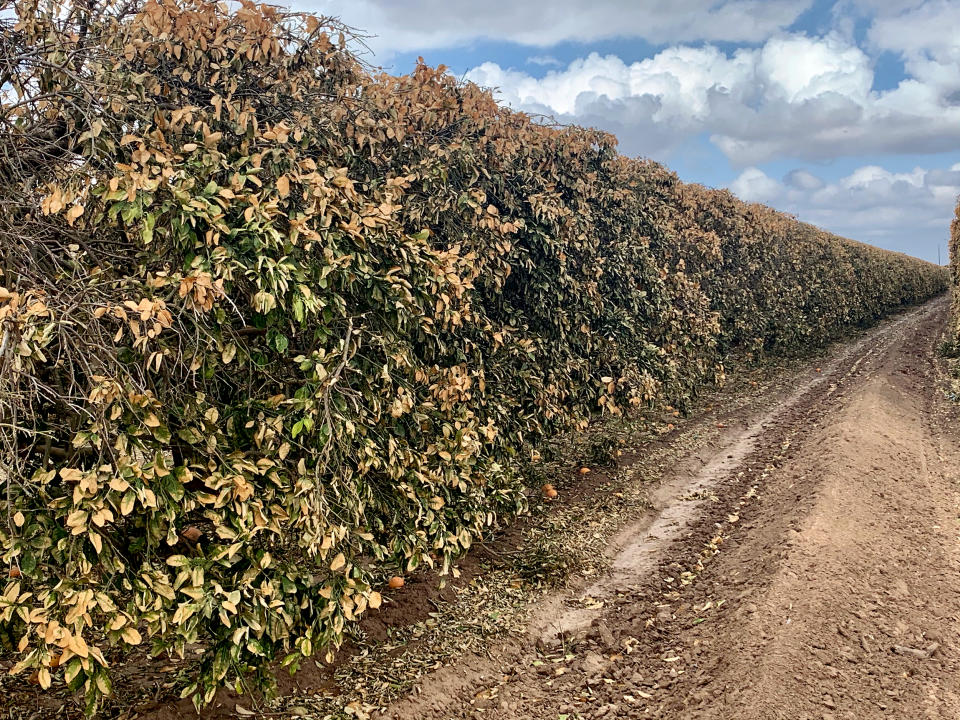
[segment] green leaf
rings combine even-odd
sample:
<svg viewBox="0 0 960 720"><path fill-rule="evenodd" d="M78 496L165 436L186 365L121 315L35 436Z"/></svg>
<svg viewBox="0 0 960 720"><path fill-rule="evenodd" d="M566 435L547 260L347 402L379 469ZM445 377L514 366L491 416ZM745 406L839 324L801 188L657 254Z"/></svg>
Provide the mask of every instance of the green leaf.
<svg viewBox="0 0 960 720"><path fill-rule="evenodd" d="M78 689L84 680L84 676L81 674L82 666L82 660L78 657L73 657L68 663L64 671L64 679L70 689L74 691Z"/></svg>
<svg viewBox="0 0 960 720"><path fill-rule="evenodd" d="M189 426L178 429L177 434L178 437L189 444L197 444L203 439L201 434L196 430Z"/></svg>
<svg viewBox="0 0 960 720"><path fill-rule="evenodd" d="M121 217L125 224L130 224L141 215L141 209L138 203L126 203L121 213Z"/></svg>
<svg viewBox="0 0 960 720"><path fill-rule="evenodd" d="M142 239L145 244L149 244L152 242L154 229L157 217L155 213L149 213L143 217L142 232Z"/></svg>
<svg viewBox="0 0 960 720"><path fill-rule="evenodd" d="M162 424L151 430L153 437L161 443L164 444L169 444L172 436L167 426Z"/></svg>

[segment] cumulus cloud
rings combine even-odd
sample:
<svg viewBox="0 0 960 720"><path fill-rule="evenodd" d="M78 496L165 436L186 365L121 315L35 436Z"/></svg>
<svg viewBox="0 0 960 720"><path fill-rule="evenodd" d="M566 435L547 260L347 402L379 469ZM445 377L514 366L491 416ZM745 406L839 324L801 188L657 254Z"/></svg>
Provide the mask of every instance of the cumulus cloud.
<svg viewBox="0 0 960 720"><path fill-rule="evenodd" d="M514 107L555 116L559 121L584 123L595 119L600 127L618 132L627 152L663 157L677 144L699 133L708 133L712 141L737 165L757 164L782 155L811 159L879 152L936 152L954 148L960 140L960 92L953 102L951 92L960 90L960 63L952 67L952 75L940 61L927 60L917 66L924 74L883 93L872 90L874 75L870 56L837 34L814 38L798 35L777 35L757 48L743 48L726 53L712 46L672 46L643 61L627 64L616 56L591 54L541 78L486 62L470 71L468 78L482 85L498 88L503 100Z"/></svg>
<svg viewBox="0 0 960 720"><path fill-rule="evenodd" d="M346 23L375 35L369 45L384 57L395 51L413 51L462 45L484 38L546 48L561 42L590 42L619 37L642 38L654 44L702 41L760 42L779 30L790 26L798 16L812 4L812 0L716 0L706 3L701 0L645 0L641 2L624 2L620 0L553 0L547 8L539 3L510 0L407 0L301 0L295 4L298 8L339 17Z"/></svg>
<svg viewBox="0 0 960 720"><path fill-rule="evenodd" d="M863 166L831 184L802 169L792 171L780 182L754 166L746 169L729 185L732 191L745 200L760 202L797 215L805 220L850 237L935 260L938 245L943 246L960 188L960 163L945 170L917 168L910 172L896 173L875 165Z"/></svg>
<svg viewBox="0 0 960 720"><path fill-rule="evenodd" d="M935 56L956 56L958 45L957 29L960 24L960 6L953 0L930 0L926 2L903 3L891 5L885 2L880 2L868 33L869 42L881 49L901 52L909 57Z"/></svg>
<svg viewBox="0 0 960 720"><path fill-rule="evenodd" d="M945 106L955 109L960 105L960 36L957 29L960 25L960 4L952 0L932 0L921 5L896 12L888 11L879 15L873 20L867 36L869 46L876 50L894 52L903 58L905 68L910 77L885 99L903 112L917 112L925 114L940 106Z"/></svg>
<svg viewBox="0 0 960 720"><path fill-rule="evenodd" d="M818 177L802 169L796 169L787 174L784 179L784 183L786 186L805 191L817 190L823 187L825 183Z"/></svg>
<svg viewBox="0 0 960 720"><path fill-rule="evenodd" d="M767 204L774 204L783 193L783 186L758 168L750 167L743 171L730 185L730 189L739 197L746 200Z"/></svg>

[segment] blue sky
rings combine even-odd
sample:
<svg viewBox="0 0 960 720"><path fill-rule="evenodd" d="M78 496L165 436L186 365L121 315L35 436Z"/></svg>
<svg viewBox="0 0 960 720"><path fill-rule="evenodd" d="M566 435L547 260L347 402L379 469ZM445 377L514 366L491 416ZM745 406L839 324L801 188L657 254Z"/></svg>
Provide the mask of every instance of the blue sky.
<svg viewBox="0 0 960 720"><path fill-rule="evenodd" d="M945 257L947 231L960 185L960 1L942 0L553 0L549 5L518 0L295 0L294 7L334 16L370 35L368 60L395 74L410 72L420 55L431 65L445 64L455 76L495 89L502 103L568 123L596 126L617 134L622 152L661 160L685 180L730 189L746 199L762 202L846 236L936 261L939 247Z"/></svg>

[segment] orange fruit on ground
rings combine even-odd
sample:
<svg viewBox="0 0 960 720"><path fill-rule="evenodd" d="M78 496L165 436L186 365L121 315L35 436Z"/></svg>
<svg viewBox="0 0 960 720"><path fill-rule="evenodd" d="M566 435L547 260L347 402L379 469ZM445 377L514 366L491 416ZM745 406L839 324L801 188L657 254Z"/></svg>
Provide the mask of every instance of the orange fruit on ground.
<svg viewBox="0 0 960 720"><path fill-rule="evenodd" d="M668 423L667 425L667 429L669 430L673 430L674 429L674 425L672 423Z"/></svg>
<svg viewBox="0 0 960 720"><path fill-rule="evenodd" d="M557 490L551 487L550 489L544 491L544 494L547 499L551 499L556 498L558 494Z"/></svg>
<svg viewBox="0 0 960 720"><path fill-rule="evenodd" d="M546 493L550 490L554 489L554 487L551 483L547 483L543 485L542 486L541 490L545 493Z"/></svg>
<svg viewBox="0 0 960 720"><path fill-rule="evenodd" d="M193 543L197 543L204 533L194 526L190 526L181 533L181 537L188 542Z"/></svg>
<svg viewBox="0 0 960 720"><path fill-rule="evenodd" d="M404 579L399 576L392 576L388 582L388 586L392 589L398 589L403 587L405 583Z"/></svg>
<svg viewBox="0 0 960 720"><path fill-rule="evenodd" d="M11 578L16 578L21 577L22 574L20 569L14 566L9 569L8 576Z"/></svg>
<svg viewBox="0 0 960 720"><path fill-rule="evenodd" d="M583 475L587 474L592 471L587 467L581 467L579 471L581 475Z"/></svg>

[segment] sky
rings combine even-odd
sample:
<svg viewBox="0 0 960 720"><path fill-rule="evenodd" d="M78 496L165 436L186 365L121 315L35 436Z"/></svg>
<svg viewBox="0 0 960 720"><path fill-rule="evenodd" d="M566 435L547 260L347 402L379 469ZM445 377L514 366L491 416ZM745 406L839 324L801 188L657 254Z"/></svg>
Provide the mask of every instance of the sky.
<svg viewBox="0 0 960 720"><path fill-rule="evenodd" d="M960 188L960 0L552 0L548 3L519 0L289 0L295 9L336 17L367 35L367 61L397 75L411 71L421 55L429 65L445 64L455 76L493 89L501 103L563 123L598 127L617 135L622 153L662 161L686 181L730 189L743 199L765 203L841 235L931 260L946 262L949 225Z"/></svg>

